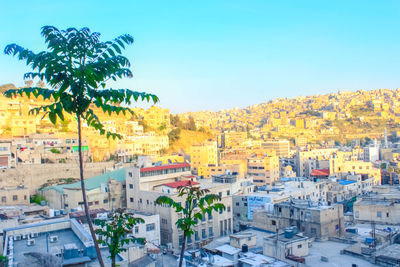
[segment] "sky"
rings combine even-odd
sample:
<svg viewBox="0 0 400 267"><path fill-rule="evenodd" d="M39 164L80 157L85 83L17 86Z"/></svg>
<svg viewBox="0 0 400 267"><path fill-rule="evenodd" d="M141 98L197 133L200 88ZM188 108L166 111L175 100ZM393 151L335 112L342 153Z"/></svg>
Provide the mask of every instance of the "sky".
<svg viewBox="0 0 400 267"><path fill-rule="evenodd" d="M287 98L303 95L323 94L345 90L373 89L386 88L394 89L400 87L400 1L338 0L332 1L310 0L211 0L191 1L187 0L105 1L98 0L32 1L3 1L0 19L0 52L8 44L16 43L37 52L45 49L43 39L40 35L40 28L45 25L53 25L60 29L88 27L93 31L101 32L104 42L124 33L130 33L136 42L123 53L132 63L133 78L120 80L110 85L114 88L126 88L157 94L160 99L159 106L170 109L174 113L204 110L217 110L238 107L242 108L280 97ZM24 85L23 74L28 71L24 63L1 52L0 57L0 84L13 83L18 86Z"/></svg>

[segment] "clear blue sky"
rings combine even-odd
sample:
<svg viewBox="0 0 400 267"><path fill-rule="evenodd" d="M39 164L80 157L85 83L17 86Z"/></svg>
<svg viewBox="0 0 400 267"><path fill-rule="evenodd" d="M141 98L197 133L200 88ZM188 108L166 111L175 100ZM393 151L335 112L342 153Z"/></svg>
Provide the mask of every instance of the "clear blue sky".
<svg viewBox="0 0 400 267"><path fill-rule="evenodd" d="M124 53L133 63L134 79L120 80L116 85L154 93L160 97L162 107L170 108L172 112L207 110L216 110L238 106L243 107L263 102L278 97L291 97L301 95L320 94L342 90L389 88L400 88L400 1L337 0L333 1L246 0L156 1L91 1L87 0L49 1L4 1L1 6L0 27L0 49L3 50L6 44L14 42L36 51L44 49L40 28L44 25L52 25L61 28L86 26L102 33L104 41L123 33L131 33L135 39L135 44ZM23 85L22 75L27 70L22 62L0 53L0 84L9 83Z"/></svg>

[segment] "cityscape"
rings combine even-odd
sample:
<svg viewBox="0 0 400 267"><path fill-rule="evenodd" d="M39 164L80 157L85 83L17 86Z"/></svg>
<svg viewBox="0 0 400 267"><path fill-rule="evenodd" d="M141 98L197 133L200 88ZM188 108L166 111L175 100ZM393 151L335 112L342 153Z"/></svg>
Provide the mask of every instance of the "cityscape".
<svg viewBox="0 0 400 267"><path fill-rule="evenodd" d="M127 49L136 42L152 48L154 39L142 40L150 35L144 29L161 27L155 13L151 13L159 25L146 25L130 32L111 30L93 14L74 23L66 14L74 7L65 7L59 19L45 14L54 4L41 5L47 22L35 28L29 27L29 39L15 39L14 30L6 32L0 43L4 52L0 58L0 155L0 266L9 267L32 266L144 267L167 266L233 267L342 267L400 266L400 92L396 72L392 75L392 51L380 55L388 61L381 66L386 76L365 74L358 85L355 71L366 68L354 60L353 82L347 75L337 76L346 86L333 83L321 71L306 82L315 91L290 90L291 82L282 81L282 88L271 89L277 85L265 83L264 74L258 80L261 91L247 89L256 83L239 84L243 90L239 96L221 69L221 80L202 91L186 85L187 80L196 81L195 75L184 79L178 75L166 79L149 51L139 45L138 51L149 57L149 63ZM171 6L191 23L198 23L198 16L206 14L210 20L222 13L228 17L220 24L192 27L196 34L205 31L211 33L221 25L246 26L261 11L293 12L294 5L236 2L213 5L205 1L204 6ZM370 10L381 8L391 16L396 13L387 5L366 4L371 13L364 13L337 1L346 11L309 2L312 26L320 20L345 31L337 24L314 16L314 11L325 10L327 16L349 12L368 22L364 14L374 14L373 19L387 26L386 21ZM210 69L196 75L210 75L209 84L221 63L231 70L230 61L209 50ZM202 64L195 51L184 49L174 65L179 66L187 56L193 55L194 64L181 71L199 70ZM139 85L149 85L145 91L121 80L135 79L137 57L144 69L154 67L154 73L138 72ZM210 41L228 46L229 28L225 35ZM175 18L160 16L159 21L165 20L165 29L175 25ZM246 15L249 22L230 20L235 12ZM135 2L128 5L138 13L149 7ZM191 25L181 29L190 39L183 41L192 46ZM264 26L264 16L259 16L259 31L275 29ZM315 28L306 39L325 36ZM279 32L291 32L280 19ZM329 89L319 89L319 80L325 80ZM93 10L104 11L103 3L97 3ZM358 38L374 38L360 30ZM243 52L245 58L252 48L250 43ZM286 39L277 33L276 44ZM277 66L277 71L285 72L287 67ZM183 42L172 33L173 42ZM160 67L167 60L172 58L160 58ZM167 74L173 74L176 70L173 65ZM238 77L232 77L232 83L241 81ZM37 39L46 45L37 47ZM256 79L257 72L248 79ZM380 82L384 88L374 87Z"/></svg>

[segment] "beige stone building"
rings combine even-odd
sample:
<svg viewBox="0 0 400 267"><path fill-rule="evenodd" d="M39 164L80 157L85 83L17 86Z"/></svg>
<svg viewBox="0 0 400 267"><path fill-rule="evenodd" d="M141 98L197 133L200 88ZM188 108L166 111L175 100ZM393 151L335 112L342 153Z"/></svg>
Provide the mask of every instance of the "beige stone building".
<svg viewBox="0 0 400 267"><path fill-rule="evenodd" d="M327 206L315 204L309 201L292 201L279 203L274 205L272 212L269 212L260 210L253 212L253 226L270 231L276 232L278 230L293 226L296 226L298 230L308 237L314 237L318 239L326 239L331 236L340 236L344 231L344 224L343 205L337 205Z"/></svg>
<svg viewBox="0 0 400 267"><path fill-rule="evenodd" d="M86 179L85 180L85 184L89 208L94 209L98 209L102 208L108 210L125 207L126 202L125 197L125 169L120 169L105 174ZM41 189L40 192L45 197L48 202L48 204L51 208L60 209L74 210L83 208L83 202L80 182L74 182L76 183L52 186Z"/></svg>
<svg viewBox="0 0 400 267"><path fill-rule="evenodd" d="M190 149L191 165L192 170L194 173L198 173L198 168L201 166L205 166L212 165L217 166L218 164L218 155L217 142L215 141L207 141L199 145L192 145Z"/></svg>
<svg viewBox="0 0 400 267"><path fill-rule="evenodd" d="M353 210L354 220L355 222L368 223L374 222L378 224L389 224L400 225L400 191L395 188L391 186L375 186L372 190L373 191L371 194L365 195L360 198L354 203Z"/></svg>
<svg viewBox="0 0 400 267"><path fill-rule="evenodd" d="M199 247L211 241L214 237L218 237L230 234L233 230L232 213L232 195L240 189L240 183L235 180L219 180L219 182L214 182L206 180L195 181L195 176L191 175L190 169L190 165L186 163L180 164L173 164L157 166L153 166L148 162L140 162L141 169L138 165L127 169L127 207L132 209L160 215L161 226L161 244L166 245L174 250L178 250L183 240L183 232L176 227L176 222L183 214L177 214L171 207L157 205L155 201L160 196L167 195L178 202L184 201L178 198L176 193L178 187L189 183L202 188L210 190L210 193L220 195L221 201L225 206L227 210L220 212L215 212L199 221L195 229L194 235L186 241L189 248Z"/></svg>
<svg viewBox="0 0 400 267"><path fill-rule="evenodd" d="M309 238L295 233L290 229L286 229L285 232L277 234L273 234L264 238L263 250L263 254L266 256L273 257L282 260L286 260L291 258L291 256L300 257L304 257L308 255Z"/></svg>
<svg viewBox="0 0 400 267"><path fill-rule="evenodd" d="M29 205L30 203L30 194L28 189L23 186L19 186L17 187L8 187L0 188L0 201L1 199L0 205L12 206L13 205Z"/></svg>

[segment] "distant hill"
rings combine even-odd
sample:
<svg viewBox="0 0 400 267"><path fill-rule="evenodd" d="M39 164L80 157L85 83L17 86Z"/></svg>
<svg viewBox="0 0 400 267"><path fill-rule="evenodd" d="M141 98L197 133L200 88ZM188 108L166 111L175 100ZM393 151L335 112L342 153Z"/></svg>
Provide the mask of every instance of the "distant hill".
<svg viewBox="0 0 400 267"><path fill-rule="evenodd" d="M211 133L205 133L197 131L181 130L180 136L179 140L178 140L170 147L168 152L176 152L180 153L183 152L188 153L192 144L198 144L203 142L214 137Z"/></svg>

